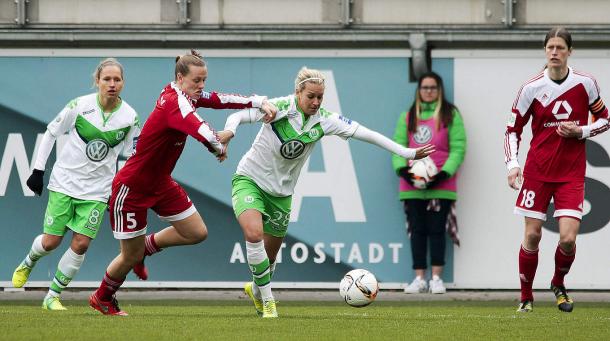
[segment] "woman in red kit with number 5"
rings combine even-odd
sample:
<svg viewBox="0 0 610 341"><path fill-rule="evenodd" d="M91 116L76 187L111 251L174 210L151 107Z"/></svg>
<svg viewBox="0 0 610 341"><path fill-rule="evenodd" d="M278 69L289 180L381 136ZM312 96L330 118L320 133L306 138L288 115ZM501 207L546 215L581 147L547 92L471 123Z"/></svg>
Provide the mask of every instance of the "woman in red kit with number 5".
<svg viewBox="0 0 610 341"><path fill-rule="evenodd" d="M216 132L195 112L197 106L218 109L238 109L256 107L266 114L265 120L273 120L277 109L262 96L249 97L203 92L207 74L206 64L196 51L192 50L190 54L176 57L175 80L163 89L150 116L143 127L134 154L114 178L109 206L112 230L115 238L120 240L121 253L110 263L100 286L90 297L89 303L95 309L106 315L128 315L118 307L115 294L132 268L138 277L146 280L147 272L142 263L144 256L153 254L167 247L201 243L207 236L207 229L201 217L185 191L171 176L173 170L189 135L201 143L222 162L226 157L226 146L220 142L224 132ZM159 232L147 235L147 209L151 209L163 220L167 221L172 225Z"/></svg>

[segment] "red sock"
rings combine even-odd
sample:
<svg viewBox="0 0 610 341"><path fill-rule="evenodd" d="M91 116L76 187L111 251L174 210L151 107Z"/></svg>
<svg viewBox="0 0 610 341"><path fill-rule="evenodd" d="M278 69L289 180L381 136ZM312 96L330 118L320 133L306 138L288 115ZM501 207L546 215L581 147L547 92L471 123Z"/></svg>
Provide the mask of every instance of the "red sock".
<svg viewBox="0 0 610 341"><path fill-rule="evenodd" d="M564 286L564 276L568 273L575 258L576 247L569 253L565 251L558 245L556 249L555 258L555 269L553 278L551 282L553 286Z"/></svg>
<svg viewBox="0 0 610 341"><path fill-rule="evenodd" d="M519 273L521 288L521 301L529 300L533 302L533 297L532 288L535 275L538 263L538 249L534 250L535 251L528 250L521 246L519 254Z"/></svg>
<svg viewBox="0 0 610 341"><path fill-rule="evenodd" d="M124 282L125 278L121 280L117 280L110 277L107 272L106 272L104 277L99 288L96 290L95 295L102 301L106 302L111 301L112 297Z"/></svg>
<svg viewBox="0 0 610 341"><path fill-rule="evenodd" d="M145 256L149 256L153 254L161 251L162 249L158 247L155 241L155 234L153 233L154 234L147 235L145 239Z"/></svg>

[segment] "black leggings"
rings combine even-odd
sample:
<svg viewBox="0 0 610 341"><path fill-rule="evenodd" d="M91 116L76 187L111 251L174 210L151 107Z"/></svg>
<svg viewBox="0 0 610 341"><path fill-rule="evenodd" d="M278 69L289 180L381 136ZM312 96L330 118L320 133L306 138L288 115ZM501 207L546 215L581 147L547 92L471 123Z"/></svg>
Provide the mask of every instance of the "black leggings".
<svg viewBox="0 0 610 341"><path fill-rule="evenodd" d="M440 205L440 209L438 212L427 209L430 200L412 199L403 200L404 209L407 219L408 227L411 234L410 238L413 263L413 269L427 269L427 253L428 239L430 244L430 257L432 266L445 266L445 253L446 239L445 235L447 219L453 200L443 199L439 199Z"/></svg>

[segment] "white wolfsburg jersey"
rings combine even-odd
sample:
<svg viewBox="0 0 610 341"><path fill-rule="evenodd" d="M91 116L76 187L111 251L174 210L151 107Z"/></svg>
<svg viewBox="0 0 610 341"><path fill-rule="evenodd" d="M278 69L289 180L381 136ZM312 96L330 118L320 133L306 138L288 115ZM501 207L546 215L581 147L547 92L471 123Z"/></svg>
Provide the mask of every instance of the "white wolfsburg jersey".
<svg viewBox="0 0 610 341"><path fill-rule="evenodd" d="M359 124L335 113L334 114L321 107L316 114L310 117L304 125L304 115L297 110L295 95L288 96L269 100L277 106L278 112L273 122L269 124L263 124L251 148L242 158L237 168L237 174L248 176L255 181L258 186L268 194L281 197L292 195L302 167L313 150L316 142L325 135L336 135L344 139L351 137L357 129ZM251 117L250 122L262 120L264 113L257 109L248 109Z"/></svg>
<svg viewBox="0 0 610 341"><path fill-rule="evenodd" d="M70 102L47 127L48 131L56 138L68 132L68 138L58 155L51 174L48 189L79 199L87 200L108 201L111 191L111 183L116 172L118 155L122 154L127 157L131 155L140 130L138 116L133 108L123 101L117 109L104 119L103 112L98 103L97 93L76 98Z"/></svg>

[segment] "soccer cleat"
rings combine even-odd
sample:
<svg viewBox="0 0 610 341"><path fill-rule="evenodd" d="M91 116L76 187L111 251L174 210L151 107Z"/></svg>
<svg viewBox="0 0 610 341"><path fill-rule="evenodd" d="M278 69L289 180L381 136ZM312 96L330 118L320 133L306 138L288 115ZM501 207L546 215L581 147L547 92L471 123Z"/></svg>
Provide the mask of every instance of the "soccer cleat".
<svg viewBox="0 0 610 341"><path fill-rule="evenodd" d="M141 280L147 280L148 278L148 272L147 268L144 263L144 260L141 260L143 261L139 263L134 266L133 269L134 274Z"/></svg>
<svg viewBox="0 0 610 341"><path fill-rule="evenodd" d="M428 287L426 281L420 278L421 277L416 277L404 290L405 293L410 294L424 293L428 291Z"/></svg>
<svg viewBox="0 0 610 341"><path fill-rule="evenodd" d="M573 312L574 304L572 300L568 295L565 286L556 286L551 284L550 288L554 293L557 300L557 306L560 311L567 312Z"/></svg>
<svg viewBox="0 0 610 341"><path fill-rule="evenodd" d="M118 302L114 296L113 296L111 301L107 302L100 300L93 292L89 299L89 304L93 309L97 310L103 314L106 315L124 316L128 316L128 314L120 309L118 305Z"/></svg>
<svg viewBox="0 0 610 341"><path fill-rule="evenodd" d="M48 296L43 300L42 307L44 310L57 311L63 311L67 310L62 304L60 301L58 296Z"/></svg>
<svg viewBox="0 0 610 341"><path fill-rule="evenodd" d="M429 283L430 293L435 294L442 294L446 293L446 289L443 283L442 279L438 278L434 279L434 278L429 281Z"/></svg>
<svg viewBox="0 0 610 341"><path fill-rule="evenodd" d="M27 281L32 270L33 269L29 267L22 262L15 270L12 277L12 282L14 287L16 288L20 288L24 286Z"/></svg>
<svg viewBox="0 0 610 341"><path fill-rule="evenodd" d="M516 312L533 312L533 301L527 300L523 300L525 301L521 301Z"/></svg>
<svg viewBox="0 0 610 341"><path fill-rule="evenodd" d="M276 303L274 299L270 299L263 302L263 312L262 317L265 318L277 318L278 314L276 308Z"/></svg>
<svg viewBox="0 0 610 341"><path fill-rule="evenodd" d="M263 315L263 311L264 309L262 300L257 298L254 294L252 288L252 282L249 282L245 284L244 289L245 294L250 297L250 298L253 302L256 310L256 312L259 317Z"/></svg>

